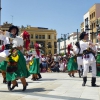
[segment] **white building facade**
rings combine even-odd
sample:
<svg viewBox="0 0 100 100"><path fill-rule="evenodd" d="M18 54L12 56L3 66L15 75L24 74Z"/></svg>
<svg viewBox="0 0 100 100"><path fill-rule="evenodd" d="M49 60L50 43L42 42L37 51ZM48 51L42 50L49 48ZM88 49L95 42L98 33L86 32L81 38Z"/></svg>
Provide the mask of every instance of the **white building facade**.
<svg viewBox="0 0 100 100"><path fill-rule="evenodd" d="M69 39L66 40L66 49L65 46L65 41L58 41L57 44L57 54L64 53L65 55L65 48L66 50L66 54L67 52L67 48L70 43L71 43L73 47L77 41L77 32L74 32L69 35ZM79 31L78 34L78 38L80 34L80 33Z"/></svg>
<svg viewBox="0 0 100 100"><path fill-rule="evenodd" d="M88 32L89 34L89 40L91 39L90 36L91 38L90 34L90 30L86 31L86 25L88 25L89 30L90 28L90 23L89 12L85 13L87 14L84 14L83 18L84 26L84 31Z"/></svg>

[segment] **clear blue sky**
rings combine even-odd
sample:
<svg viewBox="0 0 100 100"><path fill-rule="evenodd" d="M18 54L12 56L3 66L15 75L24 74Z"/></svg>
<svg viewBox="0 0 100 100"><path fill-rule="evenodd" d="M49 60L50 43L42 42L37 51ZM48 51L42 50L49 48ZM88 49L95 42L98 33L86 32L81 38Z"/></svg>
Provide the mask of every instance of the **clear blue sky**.
<svg viewBox="0 0 100 100"><path fill-rule="evenodd" d="M92 6L96 3L100 3L100 0L1 0L2 10L2 16L1 21L2 23L8 21L10 23L12 23L12 19L11 15L13 15L13 24L18 26L25 25L23 26L30 25L36 27L46 27L50 29L56 29L57 33L58 33L58 37L61 37L61 33L63 34L68 33L75 32L78 28L80 32L80 25L83 20L83 16L89 9Z"/></svg>

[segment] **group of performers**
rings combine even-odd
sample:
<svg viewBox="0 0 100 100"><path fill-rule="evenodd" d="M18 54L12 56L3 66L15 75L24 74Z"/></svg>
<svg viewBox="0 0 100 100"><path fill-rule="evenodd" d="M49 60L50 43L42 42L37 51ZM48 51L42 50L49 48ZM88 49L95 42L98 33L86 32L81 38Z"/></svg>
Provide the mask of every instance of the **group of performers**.
<svg viewBox="0 0 100 100"><path fill-rule="evenodd" d="M25 91L28 85L27 81L26 83L26 78L28 78L31 74L32 76L32 80L37 80L41 78L39 67L39 65L41 62L40 46L40 45L36 43L34 46L35 49L32 51L32 49L30 52L30 48L29 44L30 44L29 36L28 32L24 31L21 35L18 35L19 31L18 27L16 26L11 26L8 31L0 31L0 40L4 41L3 42L3 49L1 53L0 51L0 68L3 78L3 83L7 83L8 90L11 91L16 87L18 87L18 85L17 80L20 79L23 86L22 92L23 91ZM69 76L73 76L74 78L74 74L78 69L79 75L79 77L81 77L81 73L79 72L83 71L83 82L82 86L86 86L85 85L87 81L87 74L89 70L89 66L93 67L92 68L92 75L91 86L97 86L96 83L96 76L100 76L100 33L98 36L98 43L94 44L90 41L88 39L88 35L86 32L82 32L80 35L80 41L76 43L74 47L73 48L71 44L69 45L68 46L68 54L70 55L70 59L69 59L67 68L69 72ZM34 54L34 50L36 51L36 53ZM25 52L23 51L26 51L26 54L24 54ZM30 53L30 57L29 55ZM83 70L80 70L81 69Z"/></svg>
<svg viewBox="0 0 100 100"><path fill-rule="evenodd" d="M26 78L28 78L31 74L32 76L32 80L35 80L41 78L41 76L39 70L40 56L39 45L36 43L34 46L36 51L35 58L32 54L29 60L28 69L27 66L27 59L25 59L24 55L24 51L29 51L30 49L29 45L30 43L29 36L28 32L24 31L21 35L18 35L19 31L18 27L13 25L9 28L9 30L7 31L1 31L0 29L0 40L4 41L3 42L3 49L1 53L0 51L0 68L3 78L3 83L7 83L8 90L11 91L16 87L18 87L18 85L17 80L20 79L23 86L22 92L23 91L25 91L28 85L27 81L26 83Z"/></svg>
<svg viewBox="0 0 100 100"><path fill-rule="evenodd" d="M69 76L73 76L74 78L74 74L78 69L79 77L83 76L83 81L82 86L86 86L85 85L87 81L87 73L89 72L89 68L91 65L92 69L92 75L91 82L91 86L96 87L97 87L96 82L96 76L100 76L100 34L98 34L97 39L98 39L98 43L94 44L90 41L88 37L88 33L84 32L83 31L80 35L80 40L77 42L76 42L75 46L72 47L71 43L69 46L68 44L68 54L71 55L69 60L68 63L67 68L69 72Z"/></svg>

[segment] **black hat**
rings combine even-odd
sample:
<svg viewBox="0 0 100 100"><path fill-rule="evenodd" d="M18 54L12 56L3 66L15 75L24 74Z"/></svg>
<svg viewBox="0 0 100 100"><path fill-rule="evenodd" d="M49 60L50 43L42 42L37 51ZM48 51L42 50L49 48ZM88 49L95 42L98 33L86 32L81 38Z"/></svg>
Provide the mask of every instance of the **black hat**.
<svg viewBox="0 0 100 100"><path fill-rule="evenodd" d="M89 34L85 32L82 32L80 35L80 40L84 39L84 36Z"/></svg>
<svg viewBox="0 0 100 100"><path fill-rule="evenodd" d="M18 35L19 30L17 26L12 25L9 29L8 32L11 32L12 29L16 29L17 30L16 33L17 37Z"/></svg>

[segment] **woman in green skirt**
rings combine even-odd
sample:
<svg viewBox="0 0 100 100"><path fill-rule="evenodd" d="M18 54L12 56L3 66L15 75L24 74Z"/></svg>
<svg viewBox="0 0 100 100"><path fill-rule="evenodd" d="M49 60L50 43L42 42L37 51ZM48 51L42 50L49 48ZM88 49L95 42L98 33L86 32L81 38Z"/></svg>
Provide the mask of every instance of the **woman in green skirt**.
<svg viewBox="0 0 100 100"><path fill-rule="evenodd" d="M39 58L35 58L34 56L30 59L29 66L30 66L29 69L30 74L32 74L32 80L34 80L34 81L38 79L38 77L37 77L40 72L39 63Z"/></svg>
<svg viewBox="0 0 100 100"><path fill-rule="evenodd" d="M78 66L77 67L76 57L75 56L71 56L73 57L69 57L71 58L69 59L67 67L69 74L70 78L71 76L75 77L74 74L77 70Z"/></svg>
<svg viewBox="0 0 100 100"><path fill-rule="evenodd" d="M7 49L11 49L12 50L11 54L8 58L8 63L6 69L7 73L6 71L6 79L8 82L8 90L10 90L10 91L14 89L17 85L18 88L18 84L16 80L16 79L20 79L23 85L23 90L21 91L25 91L28 84L27 83L25 78L29 77L30 75L30 73L28 72L25 59L21 51L23 48L23 43L24 45L23 40L24 39L19 36L17 36L19 31L18 27L16 26L12 26L10 27L8 32L0 32L3 34L2 37L2 38L4 37L8 37L10 42L10 47L9 45ZM13 84L11 88L11 83ZM23 35L22 33L21 35Z"/></svg>

